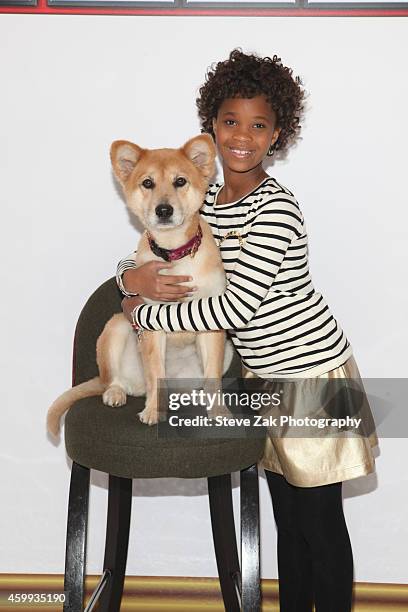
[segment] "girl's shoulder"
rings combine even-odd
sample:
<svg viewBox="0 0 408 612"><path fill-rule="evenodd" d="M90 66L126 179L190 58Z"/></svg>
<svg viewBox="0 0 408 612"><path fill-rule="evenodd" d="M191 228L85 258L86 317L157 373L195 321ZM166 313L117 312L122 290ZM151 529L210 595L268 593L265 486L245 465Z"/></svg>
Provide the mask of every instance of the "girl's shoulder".
<svg viewBox="0 0 408 612"><path fill-rule="evenodd" d="M283 194L295 199L293 192L289 190L286 186L282 185L276 178L270 176L270 177L266 178L264 182L258 188L260 193L264 195L268 195Z"/></svg>
<svg viewBox="0 0 408 612"><path fill-rule="evenodd" d="M269 177L261 187L260 191L262 195L266 197L271 196L272 199L281 199L288 202L292 202L297 208L300 208L297 200L293 192L274 177Z"/></svg>
<svg viewBox="0 0 408 612"><path fill-rule="evenodd" d="M217 193L221 186L221 183L210 183L206 192L205 197L204 204L211 205L214 203L215 197Z"/></svg>
<svg viewBox="0 0 408 612"><path fill-rule="evenodd" d="M272 215L278 214L285 215L294 220L299 229L304 226L304 218L298 202L293 193L293 192L273 177L268 177L258 188L256 192L256 196L251 207L251 212L255 215L262 214L268 214L268 212Z"/></svg>

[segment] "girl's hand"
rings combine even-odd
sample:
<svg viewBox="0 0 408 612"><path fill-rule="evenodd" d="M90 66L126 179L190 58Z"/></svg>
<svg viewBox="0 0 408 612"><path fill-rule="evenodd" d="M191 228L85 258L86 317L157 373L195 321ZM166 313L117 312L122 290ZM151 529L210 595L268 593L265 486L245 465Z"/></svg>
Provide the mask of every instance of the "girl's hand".
<svg viewBox="0 0 408 612"><path fill-rule="evenodd" d="M130 323L133 323L131 314L136 306L144 304L144 302L142 298L138 296L132 297L126 297L121 301L122 310L124 314Z"/></svg>
<svg viewBox="0 0 408 612"><path fill-rule="evenodd" d="M142 296L162 302L169 301L177 301L191 294L195 289L187 286L178 284L188 282L193 280L191 276L177 275L170 275L158 274L161 269L171 268L174 264L163 262L152 261L138 267L138 268L126 270L123 276L123 283L126 290L132 293L138 293Z"/></svg>

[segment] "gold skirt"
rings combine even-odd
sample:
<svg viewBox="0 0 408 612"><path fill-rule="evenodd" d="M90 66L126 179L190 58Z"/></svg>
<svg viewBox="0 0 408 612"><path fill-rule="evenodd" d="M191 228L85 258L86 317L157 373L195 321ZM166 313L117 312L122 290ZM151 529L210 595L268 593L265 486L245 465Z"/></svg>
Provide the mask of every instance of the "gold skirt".
<svg viewBox="0 0 408 612"><path fill-rule="evenodd" d="M375 427L371 426L365 435L351 435L348 431L327 435L323 434L316 437L293 437L280 434L273 428L269 426L264 453L260 465L264 468L284 476L287 481L295 486L306 487L319 486L352 479L373 472L375 468L375 462L372 450L378 443ZM352 355L342 366L316 377L299 379L285 391L285 402L290 405L290 414L299 417L305 416L305 406L311 405L316 397L316 384L321 386L325 383L320 379L336 379L343 378L352 379L357 385L364 398L364 413L370 424L374 424L367 398L355 359ZM243 378L258 378L262 391L272 391L276 386L274 379L260 378L244 368Z"/></svg>

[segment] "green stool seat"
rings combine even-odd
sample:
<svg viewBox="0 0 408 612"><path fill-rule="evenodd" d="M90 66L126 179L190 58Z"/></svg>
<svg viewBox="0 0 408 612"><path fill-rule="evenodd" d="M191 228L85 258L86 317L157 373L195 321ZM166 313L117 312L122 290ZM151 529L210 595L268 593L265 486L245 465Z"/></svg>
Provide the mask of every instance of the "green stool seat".
<svg viewBox="0 0 408 612"><path fill-rule="evenodd" d="M126 478L149 478L170 477L191 478L208 477L241 470L258 462L263 452L264 440L255 437L228 439L218 439L190 437L168 437L160 435L160 426L151 426L141 423L137 415L144 407L144 397L128 397L127 405L117 408L113 408L103 405L102 398L85 398L76 403L68 413L65 423L65 442L68 455L74 461L84 466Z"/></svg>

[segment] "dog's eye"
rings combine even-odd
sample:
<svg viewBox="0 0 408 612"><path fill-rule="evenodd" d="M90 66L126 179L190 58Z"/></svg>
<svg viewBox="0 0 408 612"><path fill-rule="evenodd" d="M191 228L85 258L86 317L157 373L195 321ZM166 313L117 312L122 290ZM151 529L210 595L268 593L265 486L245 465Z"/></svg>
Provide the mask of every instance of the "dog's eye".
<svg viewBox="0 0 408 612"><path fill-rule="evenodd" d="M181 187L185 185L186 185L187 181L184 177L178 177L174 182L174 186L177 187Z"/></svg>
<svg viewBox="0 0 408 612"><path fill-rule="evenodd" d="M154 185L154 183L151 179L147 178L143 180L142 184L144 188L149 189L153 189Z"/></svg>

